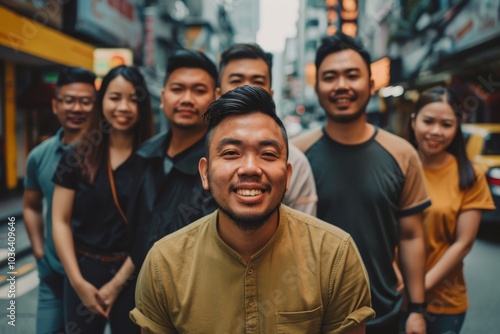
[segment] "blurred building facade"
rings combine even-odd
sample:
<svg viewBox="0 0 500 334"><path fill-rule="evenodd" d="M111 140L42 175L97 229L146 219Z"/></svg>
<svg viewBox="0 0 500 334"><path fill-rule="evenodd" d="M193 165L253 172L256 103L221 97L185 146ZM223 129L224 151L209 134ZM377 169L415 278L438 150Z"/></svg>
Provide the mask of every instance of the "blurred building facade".
<svg viewBox="0 0 500 334"><path fill-rule="evenodd" d="M285 72L284 78L285 86L283 92L289 113L311 119L321 118L322 113L310 91L314 84L315 74L310 62L314 60L314 53L322 36L333 34L340 30L352 36L359 37L370 52L373 61L372 66L377 92L367 107L369 120L394 132L400 133L420 91L435 85L445 85L461 97L466 107L464 111L467 122L500 122L500 32L500 0L443 0L439 1L421 0L299 0L301 9L297 23L298 34L296 38L288 40L284 54Z"/></svg>
<svg viewBox="0 0 500 334"><path fill-rule="evenodd" d="M232 25L234 28L234 43L256 43L256 39L257 33L260 27L260 1L252 0L254 1L244 0L233 0L229 6L230 17Z"/></svg>
<svg viewBox="0 0 500 334"><path fill-rule="evenodd" d="M60 1L54 0L40 1L0 0L0 111L0 189L2 193L21 188L27 155L32 148L55 133L59 125L50 107L58 71L64 66L80 66L94 71L96 63L94 52L98 49L111 49L120 48L129 51L133 56L133 63L140 67L147 80L153 99L157 130L163 129L167 126L158 107L167 58L174 50L183 47L204 51L215 60L221 51L233 43L235 32L230 15L232 11L245 6L236 6L238 2L247 3L247 1L222 0L216 1L192 0L176 0Z"/></svg>

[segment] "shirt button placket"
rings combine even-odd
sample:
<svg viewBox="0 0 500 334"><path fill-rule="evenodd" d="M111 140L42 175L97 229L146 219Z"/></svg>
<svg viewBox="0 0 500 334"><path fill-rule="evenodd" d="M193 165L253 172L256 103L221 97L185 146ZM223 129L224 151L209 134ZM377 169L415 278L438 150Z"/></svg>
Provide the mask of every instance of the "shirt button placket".
<svg viewBox="0 0 500 334"><path fill-rule="evenodd" d="M255 269L252 267L247 267L245 278L245 302L246 324L246 333L259 333L258 316L257 291L257 282L255 273Z"/></svg>

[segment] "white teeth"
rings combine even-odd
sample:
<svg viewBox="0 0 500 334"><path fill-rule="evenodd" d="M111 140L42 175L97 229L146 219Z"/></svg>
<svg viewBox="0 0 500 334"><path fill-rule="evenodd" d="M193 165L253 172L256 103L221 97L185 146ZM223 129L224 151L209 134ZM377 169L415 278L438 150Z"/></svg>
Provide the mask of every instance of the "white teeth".
<svg viewBox="0 0 500 334"><path fill-rule="evenodd" d="M238 189L237 192L238 195L245 196L256 196L261 194L262 192L262 190L256 189L248 190L250 189Z"/></svg>

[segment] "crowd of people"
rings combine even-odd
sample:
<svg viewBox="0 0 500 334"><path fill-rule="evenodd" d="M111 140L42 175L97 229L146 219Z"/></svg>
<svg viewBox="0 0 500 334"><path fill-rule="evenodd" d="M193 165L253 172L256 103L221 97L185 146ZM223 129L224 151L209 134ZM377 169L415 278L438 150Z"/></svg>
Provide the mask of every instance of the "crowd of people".
<svg viewBox="0 0 500 334"><path fill-rule="evenodd" d="M316 53L316 94L326 116L326 125L289 140L272 97L272 57L255 44L236 44L221 53L219 67L201 51L179 49L168 58L160 105L170 129L153 137L153 120L148 86L137 67L121 66L111 69L96 92L93 73L81 68L65 68L58 77L52 108L62 127L55 135L33 149L28 158L24 199L24 218L40 276L36 333L59 333L64 332L103 333L108 323L112 333L430 333L459 333L468 308L462 261L473 245L483 211L495 208L483 173L467 159L461 129L461 101L443 86L422 92L408 124L409 138L404 139L366 122L366 106L374 91L369 54L358 40L340 33L324 38Z"/></svg>

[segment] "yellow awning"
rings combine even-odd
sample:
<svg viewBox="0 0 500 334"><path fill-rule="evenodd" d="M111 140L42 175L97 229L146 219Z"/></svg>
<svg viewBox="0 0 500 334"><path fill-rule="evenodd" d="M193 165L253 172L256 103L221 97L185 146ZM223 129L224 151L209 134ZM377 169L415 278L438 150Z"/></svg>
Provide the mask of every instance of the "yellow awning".
<svg viewBox="0 0 500 334"><path fill-rule="evenodd" d="M82 42L59 31L49 27L40 24L26 17L17 14L3 7L0 7L0 16L2 19L2 26L0 29L0 45L44 59L57 63L69 66L80 66L93 71L93 56L94 46Z"/></svg>

